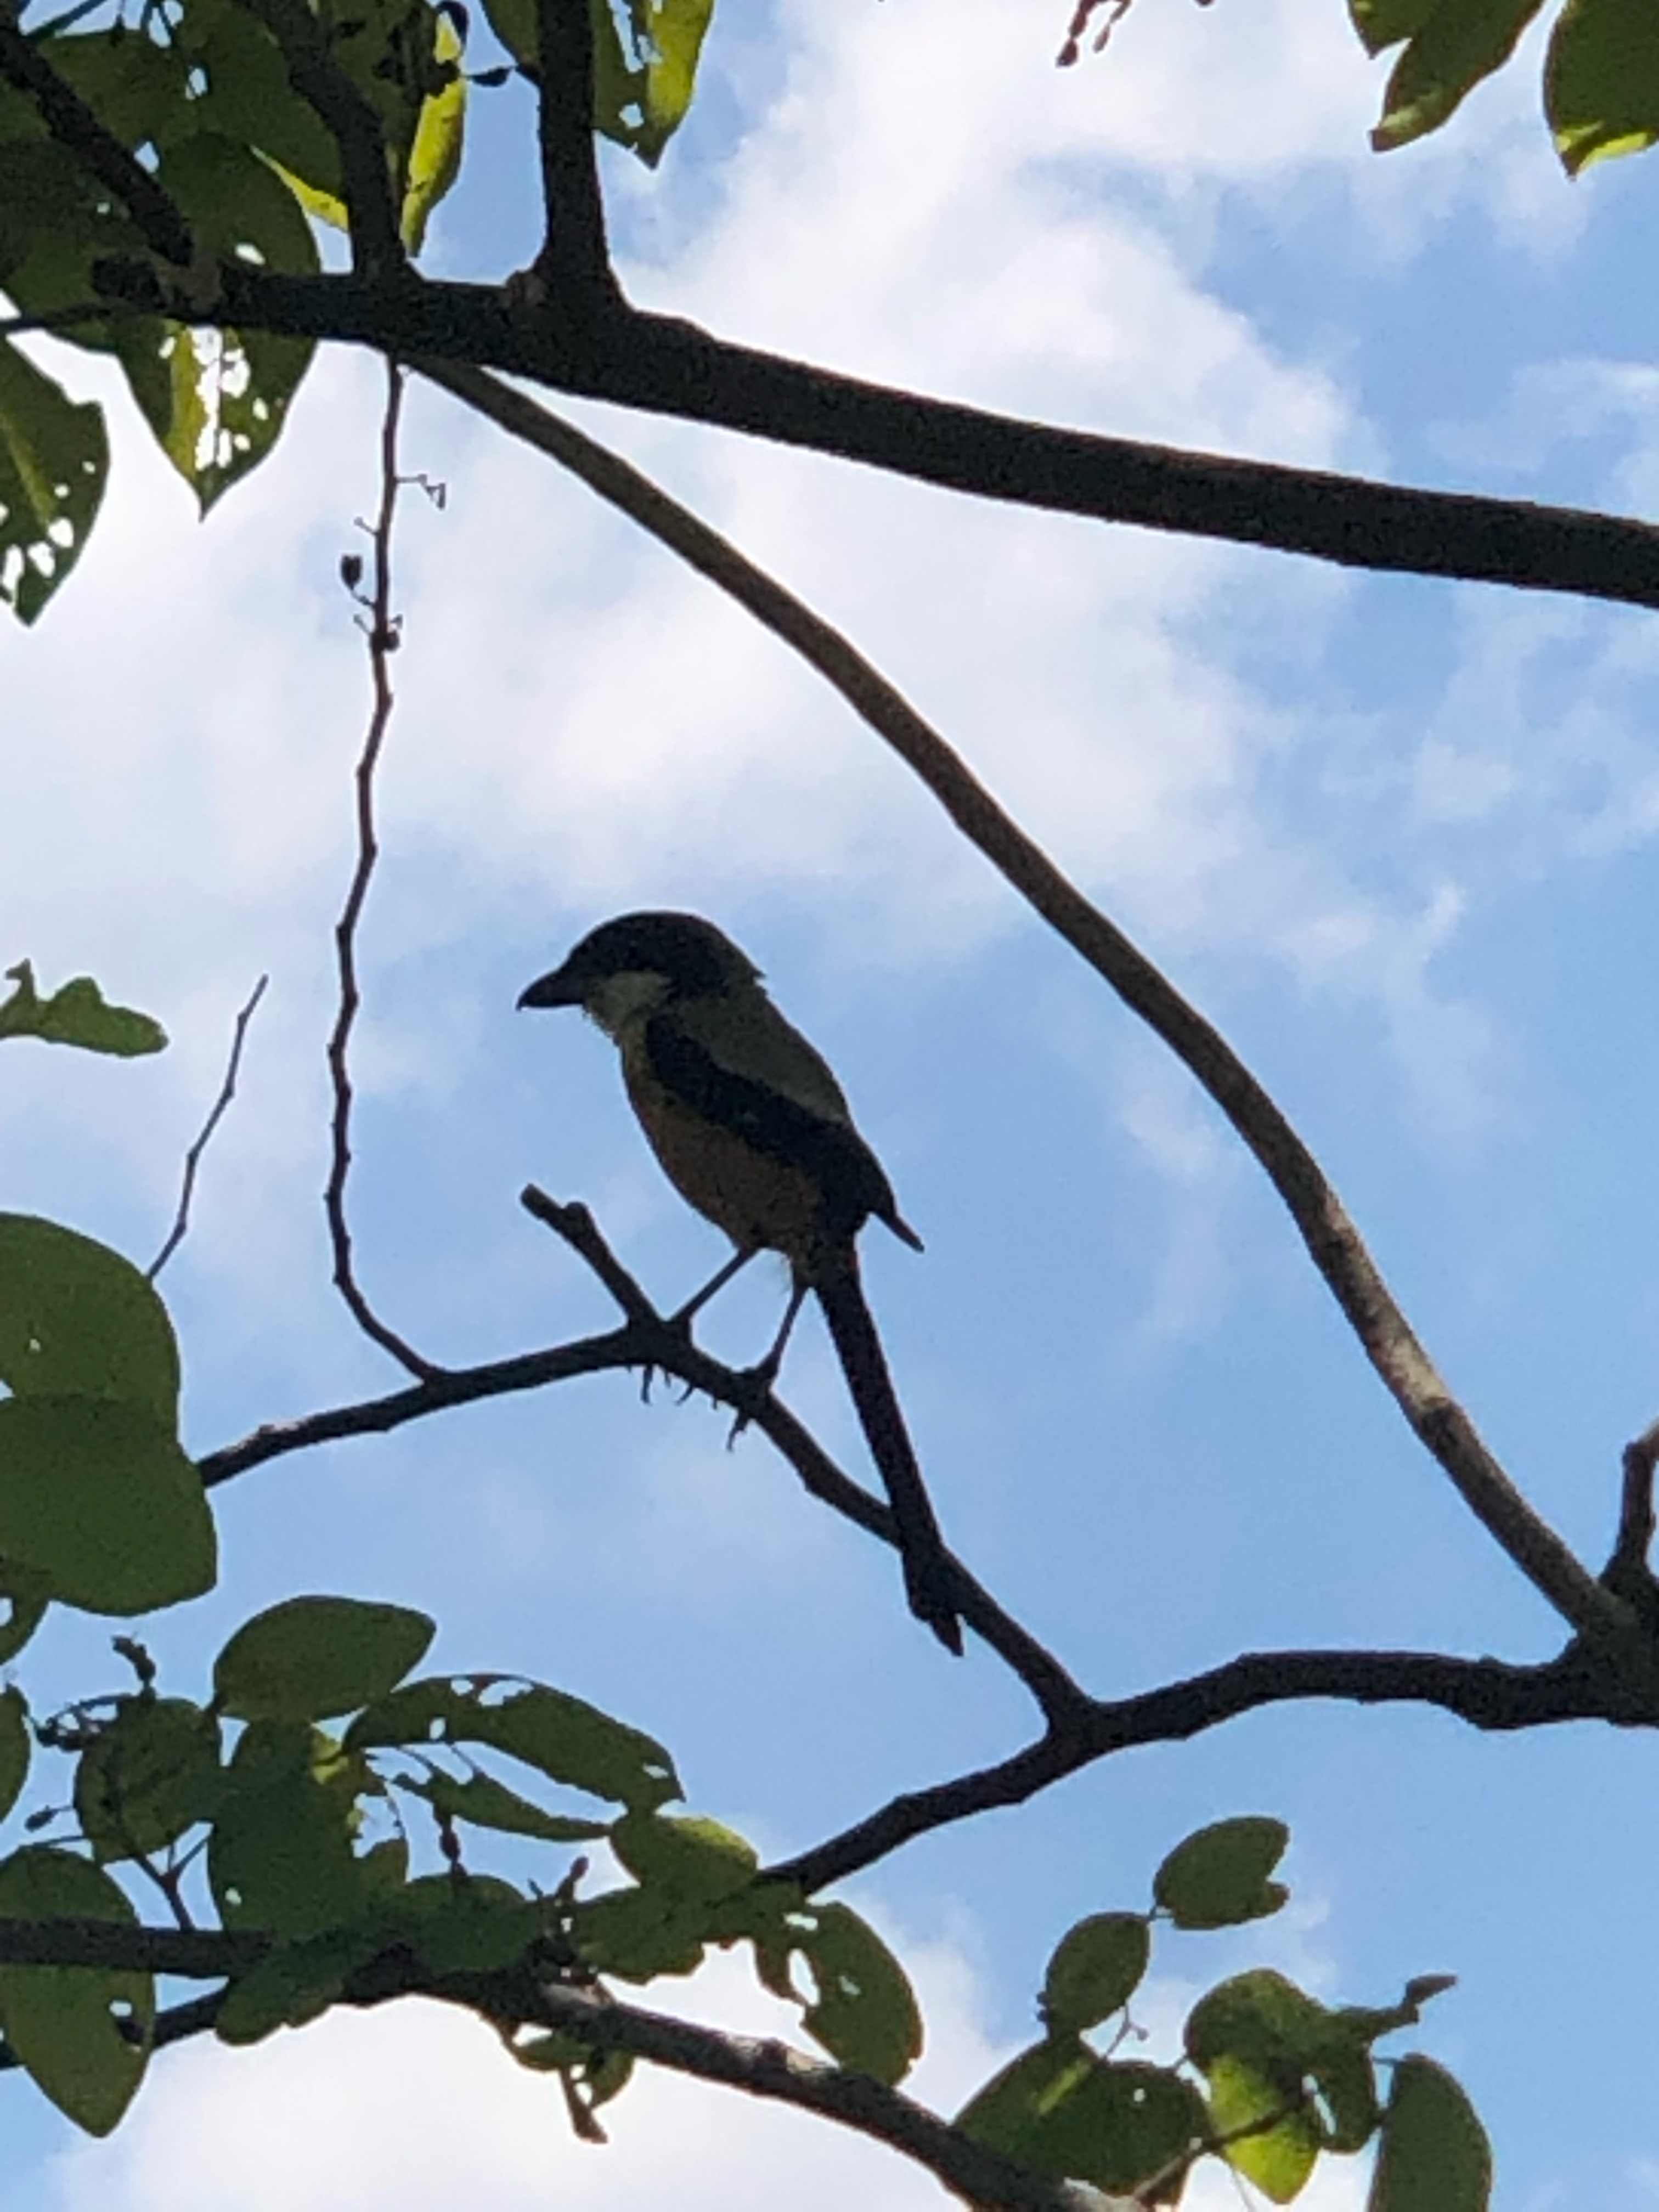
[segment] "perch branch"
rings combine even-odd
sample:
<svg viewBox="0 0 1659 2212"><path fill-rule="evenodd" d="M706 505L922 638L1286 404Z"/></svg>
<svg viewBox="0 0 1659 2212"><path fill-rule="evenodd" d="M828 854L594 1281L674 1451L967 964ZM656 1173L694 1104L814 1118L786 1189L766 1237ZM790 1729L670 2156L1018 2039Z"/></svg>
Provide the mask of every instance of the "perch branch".
<svg viewBox="0 0 1659 2212"><path fill-rule="evenodd" d="M1266 1090L1212 1025L1188 1002L1151 960L1074 885L1002 808L950 745L846 638L641 472L534 402L478 371L420 363L421 368L506 430L550 455L728 594L816 669L930 789L959 830L1182 1060L1259 1161L1293 1218L1314 1262L1401 1412L1492 1535L1565 1619L1579 1632L1624 1633L1627 1611L1583 1566L1553 1528L1524 1501L1435 1368L1314 1156Z"/></svg>

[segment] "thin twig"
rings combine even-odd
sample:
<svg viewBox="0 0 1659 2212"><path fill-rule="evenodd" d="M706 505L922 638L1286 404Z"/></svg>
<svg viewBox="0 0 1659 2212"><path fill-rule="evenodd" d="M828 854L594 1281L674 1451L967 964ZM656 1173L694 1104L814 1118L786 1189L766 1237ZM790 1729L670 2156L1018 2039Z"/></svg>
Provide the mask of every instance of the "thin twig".
<svg viewBox="0 0 1659 2212"><path fill-rule="evenodd" d="M101 324L133 316L139 311L125 301L107 300L89 301L31 313L20 313L0 316L0 338L9 338L36 333L52 334L88 324Z"/></svg>
<svg viewBox="0 0 1659 2212"><path fill-rule="evenodd" d="M1565 1619L1583 1633L1623 1634L1629 1612L1582 1564L1551 1526L1521 1496L1433 1365L1313 1154L1267 1091L1223 1038L1124 933L1091 902L1006 813L944 738L842 634L637 470L541 406L482 372L421 362L420 368L503 428L553 458L732 598L817 669L932 791L958 829L1182 1061L1256 1158L1291 1213L1314 1262L1396 1405L1487 1530Z"/></svg>
<svg viewBox="0 0 1659 2212"><path fill-rule="evenodd" d="M164 1243L145 1273L153 1284L188 1231L191 1203L200 1161L219 1123L234 1098L248 1026L267 988L270 976L263 974L235 1018L232 1043L220 1091L199 1133L185 1154L177 1212Z"/></svg>
<svg viewBox="0 0 1659 2212"><path fill-rule="evenodd" d="M361 1328L412 1374L426 1380L440 1371L374 1311L356 1279L345 1199L351 1160L350 1127L354 1097L348 1054L361 1000L356 950L358 927L379 855L374 807L374 780L394 702L389 662L400 641L399 620L392 608L392 544L400 482L397 447L406 374L396 362L387 359L387 398L381 426L380 499L371 537L373 579L365 603L374 698L368 728L355 774L356 857L352 879L335 933L339 1003L326 1054L331 1086L331 1163L325 1205L333 1260L333 1281Z"/></svg>

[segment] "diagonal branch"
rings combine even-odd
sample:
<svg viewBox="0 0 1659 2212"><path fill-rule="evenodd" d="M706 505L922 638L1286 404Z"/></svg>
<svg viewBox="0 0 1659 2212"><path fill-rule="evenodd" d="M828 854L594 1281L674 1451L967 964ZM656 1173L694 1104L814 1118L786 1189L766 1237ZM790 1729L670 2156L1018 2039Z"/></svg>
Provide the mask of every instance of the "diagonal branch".
<svg viewBox="0 0 1659 2212"><path fill-rule="evenodd" d="M889 1508L843 1472L804 1425L769 1389L758 1393L752 1373L732 1369L697 1350L684 1330L660 1314L611 1251L584 1206L559 1205L532 1188L524 1203L594 1271L625 1313L625 1326L610 1334L472 1368L436 1370L410 1389L257 1430L240 1442L200 1458L197 1468L205 1486L213 1487L275 1457L348 1437L385 1432L459 1405L540 1387L581 1375L637 1369L662 1370L714 1402L730 1407L768 1438L812 1497L878 1540L897 1548L896 1533ZM1051 1727L1089 1709L1089 1698L1052 1653L1010 1616L962 1562L947 1554L954 1603L975 1632L1024 1681Z"/></svg>
<svg viewBox="0 0 1659 2212"><path fill-rule="evenodd" d="M51 134L124 204L150 246L177 270L187 270L194 259L195 244L185 218L170 196L70 86L52 68L32 39L20 27L9 4L0 4L0 75L31 100Z"/></svg>
<svg viewBox="0 0 1659 2212"><path fill-rule="evenodd" d="M1484 1731L1503 1732L1596 1717L1626 1726L1659 1727L1659 1682L1621 1676L1574 1646L1552 1662L1529 1667L1433 1654L1377 1650L1312 1650L1244 1654L1207 1672L1117 1700L1097 1700L1084 1717L1061 1727L1005 1760L921 1790L904 1794L835 1837L766 1870L770 1875L801 1883L811 1893L870 1866L922 1834L991 1809L1019 1804L1084 1767L1130 1748L1188 1740L1249 1711L1286 1702L1329 1698L1365 1705L1409 1703L1437 1707Z"/></svg>
<svg viewBox="0 0 1659 2212"><path fill-rule="evenodd" d="M931 2172L955 2197L987 2212L1098 2212L1104 2200L1087 2187L1045 2179L968 2138L927 2107L866 2075L846 2070L776 2039L735 2035L616 2000L610 1993L548 1981L521 1963L495 1973L436 1974L422 1968L410 1952L398 1949L369 1961L349 1977L342 2002L367 2008L417 1994L462 2005L508 2032L528 2027L562 2032L591 2050L623 2051L671 2070L815 2114L890 2148ZM112 1967L205 1979L245 1973L272 1948L267 1936L218 1931L190 1934L85 1919L39 1922L0 1919L0 1963ZM211 2029L221 1999L213 1994L163 2013L155 2042L173 2044ZM4 2051L0 2070L20 2063Z"/></svg>
<svg viewBox="0 0 1659 2212"><path fill-rule="evenodd" d="M1216 1030L1013 821L943 738L843 635L635 468L528 398L478 371L421 362L425 373L502 428L552 457L732 597L821 673L932 791L957 828L1182 1060L1258 1160L1293 1218L1314 1262L1397 1407L1491 1534L1569 1623L1581 1632L1620 1633L1628 1625L1627 1609L1593 1577L1547 1522L1521 1496L1433 1365L1316 1159L1269 1094Z"/></svg>
<svg viewBox="0 0 1659 2212"><path fill-rule="evenodd" d="M329 131L339 150L354 264L371 283L392 279L406 268L386 137L374 106L334 58L322 19L302 0L239 0L270 32L281 52L294 86Z"/></svg>
<svg viewBox="0 0 1659 2212"><path fill-rule="evenodd" d="M262 975L234 1020L233 1039L221 1087L199 1133L185 1153L179 1200L174 1218L162 1246L146 1272L147 1279L153 1283L188 1232L195 1187L201 1161L220 1122L234 1097L248 1027L267 988L270 976Z"/></svg>

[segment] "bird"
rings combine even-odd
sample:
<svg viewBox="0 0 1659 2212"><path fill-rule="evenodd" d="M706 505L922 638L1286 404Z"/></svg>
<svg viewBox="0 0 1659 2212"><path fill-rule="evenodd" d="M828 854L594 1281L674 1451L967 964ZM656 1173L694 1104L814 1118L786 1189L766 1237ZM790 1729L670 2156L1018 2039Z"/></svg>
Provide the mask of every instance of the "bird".
<svg viewBox="0 0 1659 2212"><path fill-rule="evenodd" d="M760 1250L780 1252L791 1267L791 1293L779 1333L754 1375L769 1388L805 1296L817 1296L892 1510L910 1608L953 1654L963 1650L951 1570L861 1282L856 1238L872 1217L917 1251L922 1242L900 1212L887 1174L854 1122L846 1097L827 1061L772 1003L757 965L714 923L691 913L641 910L602 922L519 996L519 1009L579 1006L618 1046L628 1098L658 1161L681 1195L732 1241L733 1255L674 1316L683 1326Z"/></svg>

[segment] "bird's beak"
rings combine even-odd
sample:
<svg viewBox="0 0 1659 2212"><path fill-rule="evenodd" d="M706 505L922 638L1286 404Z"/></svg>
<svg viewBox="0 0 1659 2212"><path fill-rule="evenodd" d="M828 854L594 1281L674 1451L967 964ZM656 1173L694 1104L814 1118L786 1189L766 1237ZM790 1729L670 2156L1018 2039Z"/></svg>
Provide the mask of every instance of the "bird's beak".
<svg viewBox="0 0 1659 2212"><path fill-rule="evenodd" d="M569 979L565 967L562 966L536 980L523 991L516 1003L518 1009L581 1006L584 999L583 990Z"/></svg>

